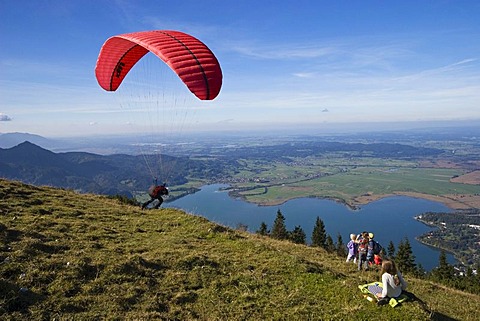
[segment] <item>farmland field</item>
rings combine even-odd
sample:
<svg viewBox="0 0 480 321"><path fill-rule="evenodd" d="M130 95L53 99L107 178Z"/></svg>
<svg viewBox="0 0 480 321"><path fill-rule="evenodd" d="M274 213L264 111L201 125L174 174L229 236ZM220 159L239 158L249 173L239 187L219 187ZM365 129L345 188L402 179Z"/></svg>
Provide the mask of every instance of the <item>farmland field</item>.
<svg viewBox="0 0 480 321"><path fill-rule="evenodd" d="M467 173L463 168L420 167L418 162L375 158L349 160L344 158L326 157L313 158L298 160L294 166L278 163L264 164L262 168L257 164L250 165L247 160L248 167L256 170L248 171L242 171L239 175L248 182L235 186L243 190L236 195L243 197L248 201L264 205L271 205L280 204L292 198L308 197L331 198L344 202L353 207L390 195L406 195L425 198L440 201L454 208L478 207L480 188L479 184L466 184L458 182L458 178Z"/></svg>

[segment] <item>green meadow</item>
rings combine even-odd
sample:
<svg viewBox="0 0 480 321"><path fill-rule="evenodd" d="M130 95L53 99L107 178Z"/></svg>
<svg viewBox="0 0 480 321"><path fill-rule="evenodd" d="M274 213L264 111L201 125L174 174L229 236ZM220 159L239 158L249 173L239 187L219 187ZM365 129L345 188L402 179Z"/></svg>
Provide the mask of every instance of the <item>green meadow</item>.
<svg viewBox="0 0 480 321"><path fill-rule="evenodd" d="M411 162L404 161L373 159L349 160L332 158L329 163L325 160L312 160L290 166L286 164L273 164L265 165L263 171L251 174L250 181L239 185L251 189L239 193L248 201L255 203L266 204L281 203L293 198L308 197L333 198L351 204L355 197L366 195L386 195L405 192L412 193L421 193L436 196L455 194L467 194L471 195L480 193L480 186L450 182L451 178L457 175L461 175L465 172L460 169L434 168L422 168ZM246 177L245 173L241 173Z"/></svg>
<svg viewBox="0 0 480 321"><path fill-rule="evenodd" d="M68 190L29 186L16 182L0 180L0 319L5 320L368 320L375 318L386 320L477 320L480 309L480 297L407 275L409 290L425 303L409 302L395 308L388 306L378 307L365 299L357 286L381 279L378 270L358 272L354 264L346 264L344 258L318 248L281 241L224 227L184 212L171 209L142 211L137 207L123 204L116 200L96 195L81 195ZM348 180L338 180L327 184L338 184Z"/></svg>

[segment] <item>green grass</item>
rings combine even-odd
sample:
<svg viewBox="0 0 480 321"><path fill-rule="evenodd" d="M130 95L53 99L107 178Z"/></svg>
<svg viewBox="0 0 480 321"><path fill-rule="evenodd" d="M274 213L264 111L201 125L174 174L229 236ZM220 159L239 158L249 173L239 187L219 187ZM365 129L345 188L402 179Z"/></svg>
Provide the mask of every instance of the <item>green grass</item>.
<svg viewBox="0 0 480 321"><path fill-rule="evenodd" d="M480 307L480 297L407 276L411 291L426 302L433 314L426 313L417 302L411 302L397 308L375 306L364 299L356 286L379 279L379 271L357 272L354 264L345 264L344 259L319 249L266 238L216 225L202 218L171 209L143 211L97 195L80 195L67 190L28 186L15 182L0 180L0 320L252 320L369 320L376 315L385 320L425 320L449 317L461 320L476 320Z"/></svg>

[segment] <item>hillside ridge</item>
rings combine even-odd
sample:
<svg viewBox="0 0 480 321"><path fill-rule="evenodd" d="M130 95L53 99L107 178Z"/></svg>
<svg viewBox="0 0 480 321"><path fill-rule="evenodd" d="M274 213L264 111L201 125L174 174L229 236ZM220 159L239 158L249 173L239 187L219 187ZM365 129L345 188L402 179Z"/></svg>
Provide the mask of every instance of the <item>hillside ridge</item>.
<svg viewBox="0 0 480 321"><path fill-rule="evenodd" d="M146 168L148 164L153 164L150 158L158 159L159 155L148 155L138 156L121 154L107 155L101 155L84 152L70 152L56 153L27 141L7 149L0 148L0 177L13 180L17 180L38 186L45 185L61 188L67 188L86 193L94 193L108 195L123 195L132 198L135 191L145 191L152 182L150 171ZM167 168L169 163L174 163L179 171L184 167L185 160L162 154L163 165ZM171 179L170 184L181 184L186 182L184 174L180 173Z"/></svg>
<svg viewBox="0 0 480 321"><path fill-rule="evenodd" d="M344 259L321 249L276 240L224 227L197 216L173 209L142 211L136 207L125 205L116 200L93 194L78 194L72 191L47 187L36 187L18 182L0 179L0 237L2 246L0 253L0 317L6 320L25 319L111 319L134 320L365 320L381 312L384 319L407 320L475 320L480 309L480 297L406 275L410 291L425 302L429 311L416 302L408 302L397 308L378 307L364 299L357 285L379 280L379 271L357 272L355 265L345 263Z"/></svg>

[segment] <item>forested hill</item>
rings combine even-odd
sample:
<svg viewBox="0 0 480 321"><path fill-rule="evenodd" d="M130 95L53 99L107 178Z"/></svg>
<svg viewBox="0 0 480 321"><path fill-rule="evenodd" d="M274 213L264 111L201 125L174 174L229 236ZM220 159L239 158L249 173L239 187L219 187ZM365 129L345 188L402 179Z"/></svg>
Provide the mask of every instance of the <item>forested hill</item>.
<svg viewBox="0 0 480 321"><path fill-rule="evenodd" d="M345 258L316 247L310 247L230 229L210 222L202 218L172 209L144 211L102 196L90 194L78 194L73 191L27 185L16 182L0 179L0 319L5 320L281 320L364 320L374 318L385 320L477 320L480 309L480 297L417 278L405 272L410 291L423 301L407 302L396 308L388 306L379 307L364 299L357 285L379 280L379 271L357 272L356 265L345 263Z"/></svg>
<svg viewBox="0 0 480 321"><path fill-rule="evenodd" d="M120 194L130 197L134 191L145 190L152 182L152 176L150 166L156 166L160 157L164 168L175 166L176 170L169 174L169 185L180 185L187 182L186 175L196 171L203 171L203 162L189 162L187 158L181 157L172 157L165 155L149 155L135 156L122 154L105 156L82 152L54 153L29 142L25 142L8 149L0 149L0 177L17 180L34 185L45 185L73 189L78 191L110 195Z"/></svg>
<svg viewBox="0 0 480 321"><path fill-rule="evenodd" d="M431 246L441 248L455 255L456 259L468 266L480 267L480 209L472 209L451 213L437 213L427 212L415 218L428 225L437 227L437 229L431 231L419 237L420 241Z"/></svg>

